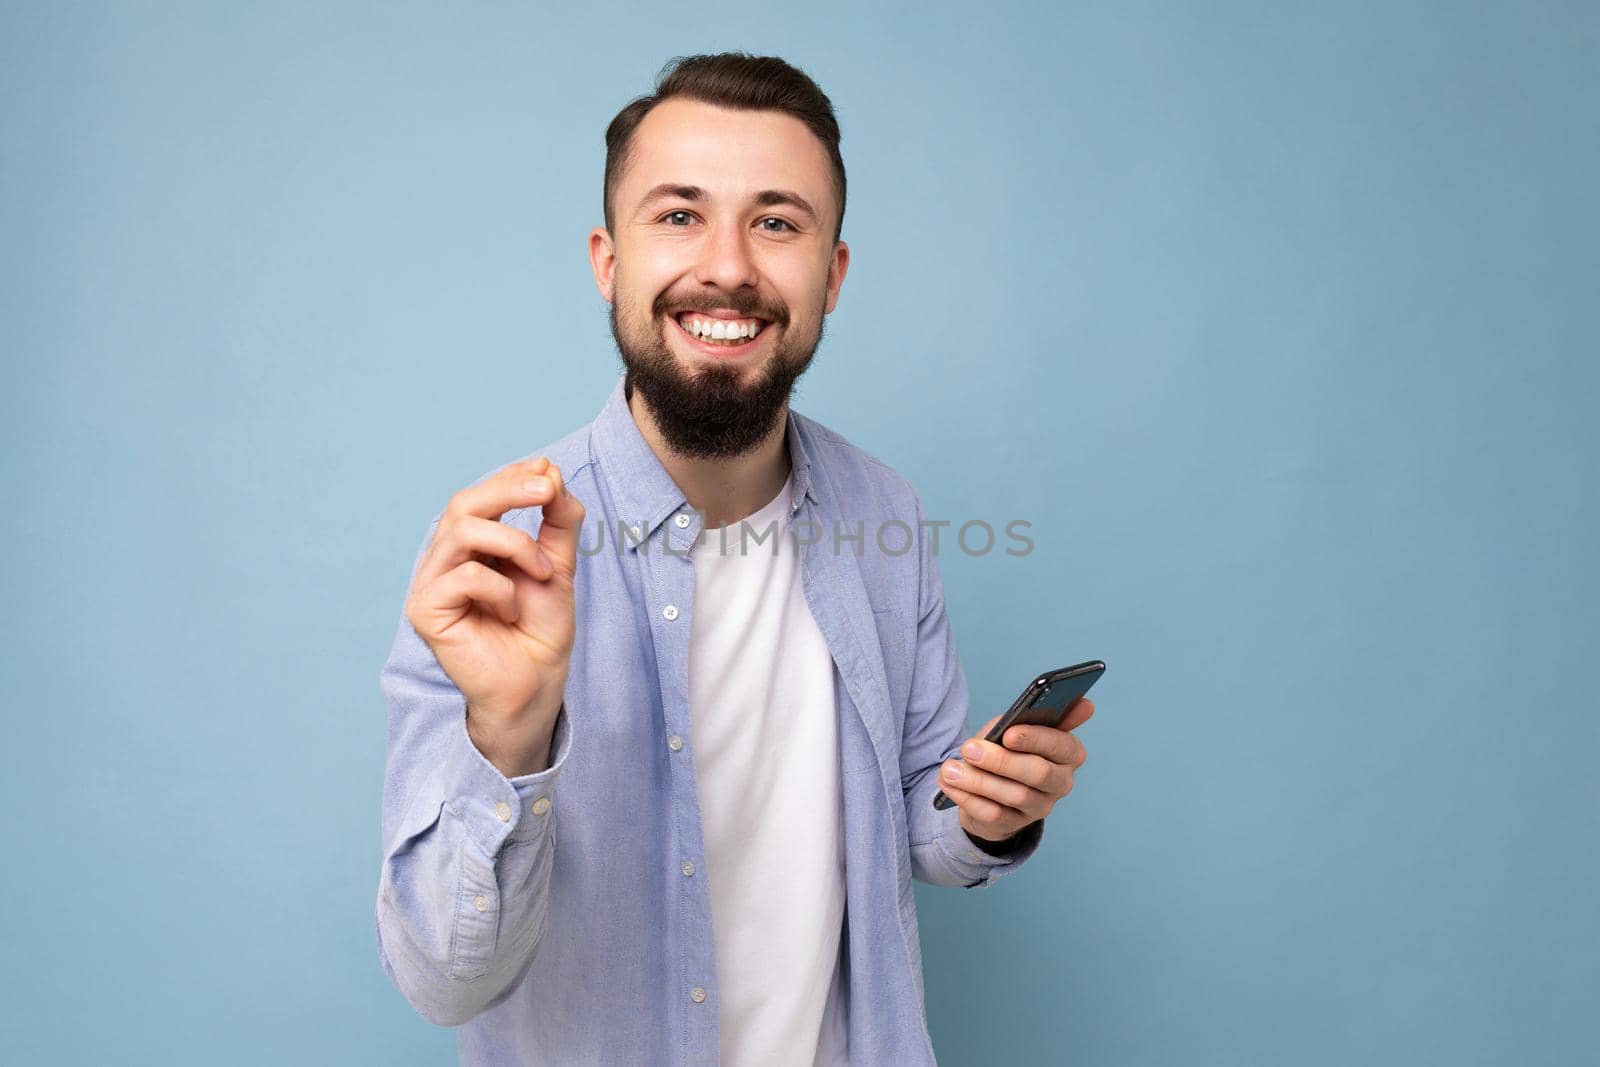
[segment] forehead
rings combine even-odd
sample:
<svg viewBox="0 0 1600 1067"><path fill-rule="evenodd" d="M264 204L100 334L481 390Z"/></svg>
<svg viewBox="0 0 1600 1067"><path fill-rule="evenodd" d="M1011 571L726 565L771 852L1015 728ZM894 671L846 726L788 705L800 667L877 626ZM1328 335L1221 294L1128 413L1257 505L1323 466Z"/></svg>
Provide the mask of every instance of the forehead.
<svg viewBox="0 0 1600 1067"><path fill-rule="evenodd" d="M825 212L832 186L831 162L821 142L800 119L782 112L737 110L674 97L658 105L647 114L633 133L628 168L618 184L619 209L630 212L646 191L663 182L703 187L714 198L740 200L766 189L793 189Z"/></svg>

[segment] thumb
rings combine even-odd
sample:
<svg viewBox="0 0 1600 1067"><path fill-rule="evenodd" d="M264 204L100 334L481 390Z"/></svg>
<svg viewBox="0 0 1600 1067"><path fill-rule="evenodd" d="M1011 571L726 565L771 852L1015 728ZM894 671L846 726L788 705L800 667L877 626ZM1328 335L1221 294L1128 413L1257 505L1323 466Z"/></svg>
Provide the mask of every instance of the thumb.
<svg viewBox="0 0 1600 1067"><path fill-rule="evenodd" d="M540 547L554 565L561 566L569 576L575 572L578 538L585 512L583 504L567 489L562 472L553 463L545 474L554 484L554 497L541 507L541 524L537 539Z"/></svg>

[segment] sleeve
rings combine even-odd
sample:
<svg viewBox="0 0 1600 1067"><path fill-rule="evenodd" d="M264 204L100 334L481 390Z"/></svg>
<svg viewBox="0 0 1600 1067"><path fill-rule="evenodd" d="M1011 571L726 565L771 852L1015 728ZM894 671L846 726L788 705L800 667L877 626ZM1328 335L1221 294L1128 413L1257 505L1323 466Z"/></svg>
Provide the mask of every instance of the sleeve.
<svg viewBox="0 0 1600 1067"><path fill-rule="evenodd" d="M464 696L444 672L430 648L402 614L395 641L379 676L388 711L388 746L381 810L382 855L376 909L376 929L380 960L391 980L422 1017L440 1026L458 1026L502 1000L531 962L547 920L548 892L555 847L556 785L571 750L570 720L563 704L554 728L548 769L508 780L481 754L466 732ZM427 542L412 569L413 580Z"/></svg>
<svg viewBox="0 0 1600 1067"><path fill-rule="evenodd" d="M970 734L967 724L969 706L968 689L949 626L937 558L924 531L925 513L919 496L916 503L919 550L919 607L910 698L900 752L902 781L913 876L929 884L982 888L1013 872L1036 851L1042 838L1043 819L1027 826L1001 856L979 849L960 825L958 808L934 809L933 798L939 790L938 774L943 762L959 755L960 746Z"/></svg>

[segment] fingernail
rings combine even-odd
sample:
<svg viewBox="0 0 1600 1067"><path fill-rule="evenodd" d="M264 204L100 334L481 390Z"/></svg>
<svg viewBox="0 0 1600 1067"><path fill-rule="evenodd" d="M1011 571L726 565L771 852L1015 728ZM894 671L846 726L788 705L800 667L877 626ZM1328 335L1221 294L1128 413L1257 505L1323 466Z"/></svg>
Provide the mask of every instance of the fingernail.
<svg viewBox="0 0 1600 1067"><path fill-rule="evenodd" d="M958 764L953 762L945 764L943 772L945 779L952 782L961 780L962 774L961 769Z"/></svg>
<svg viewBox="0 0 1600 1067"><path fill-rule="evenodd" d="M963 749L963 753L966 758L973 762L980 762L982 758L983 752L982 747L975 741L968 741Z"/></svg>
<svg viewBox="0 0 1600 1067"><path fill-rule="evenodd" d="M537 494L545 492L549 490L551 486L549 479L541 476L528 479L522 482L522 490L528 494Z"/></svg>

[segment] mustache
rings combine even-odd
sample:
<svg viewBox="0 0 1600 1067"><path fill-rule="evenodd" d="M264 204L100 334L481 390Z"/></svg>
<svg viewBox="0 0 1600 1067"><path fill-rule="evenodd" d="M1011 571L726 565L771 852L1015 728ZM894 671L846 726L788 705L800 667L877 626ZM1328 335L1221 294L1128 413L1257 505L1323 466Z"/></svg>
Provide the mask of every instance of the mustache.
<svg viewBox="0 0 1600 1067"><path fill-rule="evenodd" d="M659 317L678 311L694 311L709 312L713 310L730 308L743 317L756 317L781 326L788 324L788 316L786 308L767 305L758 294L745 291L738 294L708 294L704 292L678 297L665 293L654 302L654 314Z"/></svg>

